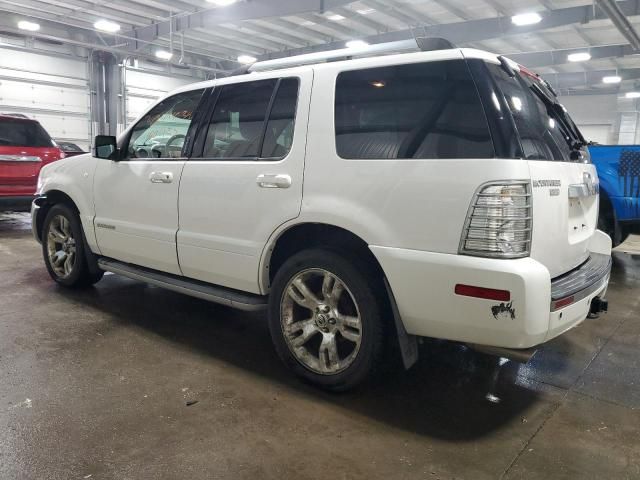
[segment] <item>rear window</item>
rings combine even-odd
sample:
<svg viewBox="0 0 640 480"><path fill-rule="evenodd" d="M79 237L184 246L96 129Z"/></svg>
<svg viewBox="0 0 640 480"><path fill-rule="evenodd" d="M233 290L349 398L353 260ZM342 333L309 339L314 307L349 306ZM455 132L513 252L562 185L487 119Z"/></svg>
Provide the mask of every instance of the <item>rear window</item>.
<svg viewBox="0 0 640 480"><path fill-rule="evenodd" d="M19 119L2 118L0 121L0 146L46 147L53 147L53 142L49 136L39 123L35 122L18 120Z"/></svg>
<svg viewBox="0 0 640 480"><path fill-rule="evenodd" d="M335 105L335 119L336 149L339 156L346 159L423 159L446 158L493 158L495 153L484 111L474 83L465 62L456 60L412 64L343 72L337 78Z"/></svg>
<svg viewBox="0 0 640 480"><path fill-rule="evenodd" d="M488 64L490 70L504 96L512 114L519 136L525 158L529 160L552 160L569 161L571 152L568 139L561 130L560 120L531 89L534 80L519 73L513 78L498 65Z"/></svg>

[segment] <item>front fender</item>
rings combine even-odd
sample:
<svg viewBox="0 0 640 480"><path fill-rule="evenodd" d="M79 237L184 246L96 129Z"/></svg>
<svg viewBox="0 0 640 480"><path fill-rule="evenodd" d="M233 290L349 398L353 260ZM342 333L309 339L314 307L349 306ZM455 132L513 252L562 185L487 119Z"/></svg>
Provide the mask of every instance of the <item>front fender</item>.
<svg viewBox="0 0 640 480"><path fill-rule="evenodd" d="M41 170L38 182L37 195L45 195L49 198L55 198L55 193L60 192L69 197L73 202L78 210L87 241L92 251L98 252L93 221L95 214L93 198L93 183L97 160L88 154L68 158L53 163L46 166Z"/></svg>

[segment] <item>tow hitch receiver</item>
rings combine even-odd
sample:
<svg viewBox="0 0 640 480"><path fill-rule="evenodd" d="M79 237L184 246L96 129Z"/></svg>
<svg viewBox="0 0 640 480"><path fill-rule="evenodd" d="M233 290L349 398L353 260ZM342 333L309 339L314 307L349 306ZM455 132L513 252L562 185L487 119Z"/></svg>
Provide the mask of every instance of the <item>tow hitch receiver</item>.
<svg viewBox="0 0 640 480"><path fill-rule="evenodd" d="M598 318L600 313L608 311L608 300L598 297L594 297L591 302L589 314L589 318Z"/></svg>

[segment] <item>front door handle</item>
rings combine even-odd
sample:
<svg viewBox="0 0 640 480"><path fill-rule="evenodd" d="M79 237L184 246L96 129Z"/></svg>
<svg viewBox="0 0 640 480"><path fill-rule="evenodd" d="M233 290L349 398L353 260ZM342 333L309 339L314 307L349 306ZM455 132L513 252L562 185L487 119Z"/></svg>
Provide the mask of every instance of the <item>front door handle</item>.
<svg viewBox="0 0 640 480"><path fill-rule="evenodd" d="M257 184L262 188L288 188L292 185L292 180L290 176L285 174L262 174L257 177Z"/></svg>
<svg viewBox="0 0 640 480"><path fill-rule="evenodd" d="M151 183L172 183L173 179L173 173L171 172L152 172L149 177Z"/></svg>

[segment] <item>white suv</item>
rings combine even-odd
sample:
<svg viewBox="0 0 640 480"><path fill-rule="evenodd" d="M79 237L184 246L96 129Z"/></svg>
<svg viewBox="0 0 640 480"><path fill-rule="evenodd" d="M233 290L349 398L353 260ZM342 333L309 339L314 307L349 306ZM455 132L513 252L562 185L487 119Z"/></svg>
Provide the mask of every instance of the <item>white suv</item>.
<svg viewBox="0 0 640 480"><path fill-rule="evenodd" d="M244 310L268 309L270 331L278 354L299 376L331 390L348 389L371 375L389 346L398 344L406 367L417 359L417 337L449 339L506 357L527 360L535 348L603 310L611 265L611 238L596 229L599 202L597 174L586 153L584 139L546 82L505 58L474 50L456 48L346 60L281 68L274 62L256 63L245 73L181 88L160 101L119 138L97 136L93 154L69 158L43 168L32 212L34 234L41 241L47 270L56 282L71 287L96 283L106 270Z"/></svg>

